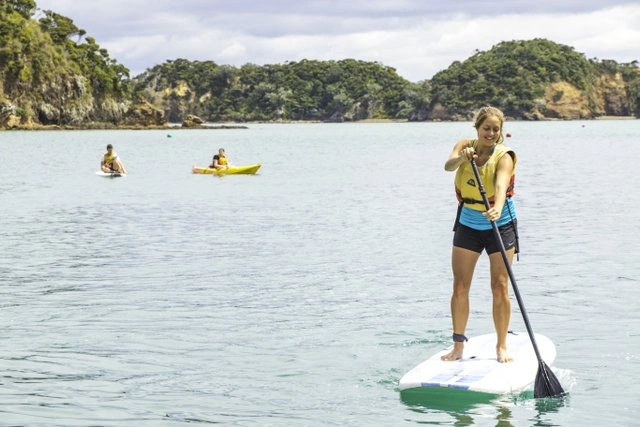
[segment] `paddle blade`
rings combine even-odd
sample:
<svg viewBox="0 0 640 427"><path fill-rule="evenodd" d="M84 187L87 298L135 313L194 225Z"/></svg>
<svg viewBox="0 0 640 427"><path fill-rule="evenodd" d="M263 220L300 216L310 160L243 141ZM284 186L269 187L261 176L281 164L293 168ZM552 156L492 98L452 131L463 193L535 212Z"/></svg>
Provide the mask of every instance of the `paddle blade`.
<svg viewBox="0 0 640 427"><path fill-rule="evenodd" d="M559 397L565 395L565 392L556 376L546 364L541 359L539 366L534 385L534 398L555 397Z"/></svg>

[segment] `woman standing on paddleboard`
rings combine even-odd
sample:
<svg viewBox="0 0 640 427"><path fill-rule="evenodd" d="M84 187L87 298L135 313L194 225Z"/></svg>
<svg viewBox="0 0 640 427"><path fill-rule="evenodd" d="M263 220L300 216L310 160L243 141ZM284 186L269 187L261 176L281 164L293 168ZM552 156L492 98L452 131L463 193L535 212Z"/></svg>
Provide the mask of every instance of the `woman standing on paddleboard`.
<svg viewBox="0 0 640 427"><path fill-rule="evenodd" d="M481 253L486 249L490 262L491 287L493 298L493 319L497 335L496 354L498 362L509 362L511 359L507 351L506 342L511 311L508 291L509 275L493 232L491 221L495 221L499 229L510 264L517 249L517 224L515 207L512 201L516 160L515 152L502 144L504 116L499 109L492 107L482 107L475 116L474 126L477 132L477 139L465 139L456 143L444 167L446 171L456 171L455 188L459 206L455 224L452 255L453 291L451 307L454 349L441 359L450 361L462 358L466 339L465 332L469 315L469 293L475 267ZM470 161L474 157L492 209L486 211Z"/></svg>

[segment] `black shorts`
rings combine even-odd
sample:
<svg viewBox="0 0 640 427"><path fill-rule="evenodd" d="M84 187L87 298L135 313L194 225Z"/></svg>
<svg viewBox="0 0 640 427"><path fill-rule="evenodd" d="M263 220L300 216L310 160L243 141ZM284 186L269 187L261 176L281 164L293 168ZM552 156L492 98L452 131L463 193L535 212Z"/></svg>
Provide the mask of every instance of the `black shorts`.
<svg viewBox="0 0 640 427"><path fill-rule="evenodd" d="M453 240L453 246L471 250L480 254L485 249L488 255L500 251L499 245L494 236L493 229L485 230L477 230L458 223L455 232ZM499 231L506 251L515 247L517 253L517 221L515 218L513 221L503 226L499 227Z"/></svg>

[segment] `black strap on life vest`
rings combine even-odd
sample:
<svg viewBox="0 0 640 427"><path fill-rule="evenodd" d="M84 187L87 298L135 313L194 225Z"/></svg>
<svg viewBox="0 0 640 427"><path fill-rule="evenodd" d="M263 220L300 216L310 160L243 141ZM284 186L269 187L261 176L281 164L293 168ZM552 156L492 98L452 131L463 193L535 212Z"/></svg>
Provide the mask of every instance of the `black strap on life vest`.
<svg viewBox="0 0 640 427"><path fill-rule="evenodd" d="M519 260L519 256L520 250L519 243L519 239L517 227L517 223L514 219L509 204L507 204L509 215L514 228L515 240L515 252L517 260L518 262Z"/></svg>
<svg viewBox="0 0 640 427"><path fill-rule="evenodd" d="M457 230L461 213L463 205L464 205L464 201L460 201L458 206L455 220L453 228L454 233Z"/></svg>

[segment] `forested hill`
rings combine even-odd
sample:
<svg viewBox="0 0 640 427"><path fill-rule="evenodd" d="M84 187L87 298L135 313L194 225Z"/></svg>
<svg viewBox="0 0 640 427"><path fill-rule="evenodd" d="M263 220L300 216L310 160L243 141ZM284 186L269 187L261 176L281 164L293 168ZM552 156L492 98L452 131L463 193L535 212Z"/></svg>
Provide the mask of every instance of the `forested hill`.
<svg viewBox="0 0 640 427"><path fill-rule="evenodd" d="M349 59L338 61L303 60L298 62L260 66L248 64L238 68L225 65L217 65L214 61L195 62L179 59L155 67L138 77L136 90L146 95L148 101L163 107L170 121L178 121L188 113L193 113L208 121L281 120L327 120L332 121L359 120L371 118L407 118L416 109L410 100L427 99L428 92L423 85L415 85L399 76L394 69L380 64Z"/></svg>
<svg viewBox="0 0 640 427"><path fill-rule="evenodd" d="M114 59L84 30L79 28L68 18L51 11L39 11L34 0L3 0L0 4L0 124L4 127L36 127L40 124L47 125L66 125L86 127L94 123L98 126L134 124L151 125L164 123L163 113L150 106L135 104L133 100L129 70Z"/></svg>
<svg viewBox="0 0 640 427"><path fill-rule="evenodd" d="M166 126L167 122L182 122L187 115L195 115L206 121L354 121L366 119L423 120L469 120L478 107L489 104L501 107L511 118L533 120L553 118L570 119L604 116L640 116L640 69L637 61L623 65L611 60L590 59L570 47L542 39L502 42L485 52L479 51L464 61L454 63L427 80L414 84L398 75L394 68L379 63L347 59L336 61L303 60L281 64L230 66L208 61L168 60L132 79L127 68L120 64L84 30L77 27L71 19L50 11L38 10L35 0L3 0L0 4L0 128L27 128L45 126L87 127Z"/></svg>
<svg viewBox="0 0 640 427"><path fill-rule="evenodd" d="M478 52L463 62L455 62L449 67L433 76L430 82L430 118L460 116L466 116L468 112L483 103L499 106L509 115L518 118L531 119L554 118L591 118L604 115L613 116L640 116L640 69L637 61L627 64L619 64L611 60L587 59L572 48L543 39L503 42L486 52Z"/></svg>

